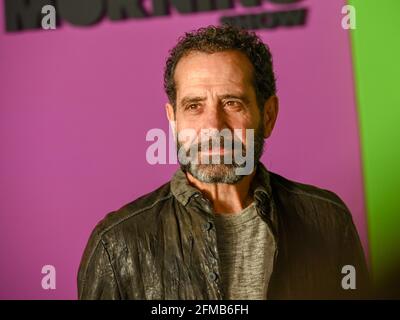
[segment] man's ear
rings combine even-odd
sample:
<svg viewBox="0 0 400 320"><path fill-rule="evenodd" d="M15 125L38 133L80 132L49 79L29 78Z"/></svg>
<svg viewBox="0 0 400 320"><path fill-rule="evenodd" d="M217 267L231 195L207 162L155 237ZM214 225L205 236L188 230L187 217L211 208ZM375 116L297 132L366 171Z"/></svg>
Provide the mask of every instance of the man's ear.
<svg viewBox="0 0 400 320"><path fill-rule="evenodd" d="M173 106L169 103L166 103L165 107L166 111L166 114L169 122L174 121L175 121L175 114Z"/></svg>
<svg viewBox="0 0 400 320"><path fill-rule="evenodd" d="M279 100L277 96L273 95L265 102L264 107L264 120L263 118L264 124L264 138L269 138L275 125L279 109Z"/></svg>
<svg viewBox="0 0 400 320"><path fill-rule="evenodd" d="M176 140L176 123L174 107L169 103L166 103L165 108L167 117L174 137Z"/></svg>

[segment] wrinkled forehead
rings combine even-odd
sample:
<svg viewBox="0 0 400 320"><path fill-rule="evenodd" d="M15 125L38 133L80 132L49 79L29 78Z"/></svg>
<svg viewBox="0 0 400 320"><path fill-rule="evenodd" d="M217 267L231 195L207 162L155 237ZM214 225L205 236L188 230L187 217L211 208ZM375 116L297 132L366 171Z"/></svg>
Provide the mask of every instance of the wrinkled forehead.
<svg viewBox="0 0 400 320"><path fill-rule="evenodd" d="M202 93L198 91L217 91L221 94L230 94L232 90L239 91L247 91L253 89L253 67L247 56L239 51L225 51L213 53L206 53L197 51L193 51L181 58L176 67L174 77L177 93L177 99L187 94L194 93Z"/></svg>

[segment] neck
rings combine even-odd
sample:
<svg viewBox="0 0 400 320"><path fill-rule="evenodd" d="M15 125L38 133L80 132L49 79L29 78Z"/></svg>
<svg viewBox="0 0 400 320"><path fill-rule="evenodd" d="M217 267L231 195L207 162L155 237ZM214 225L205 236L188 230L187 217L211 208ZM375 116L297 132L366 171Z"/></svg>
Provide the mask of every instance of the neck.
<svg viewBox="0 0 400 320"><path fill-rule="evenodd" d="M241 211L253 202L253 196L250 191L250 186L255 174L255 169L251 174L244 177L239 182L232 184L217 183L217 184L201 182L189 173L186 174L189 183L198 189L212 202L214 211L216 213L238 213Z"/></svg>

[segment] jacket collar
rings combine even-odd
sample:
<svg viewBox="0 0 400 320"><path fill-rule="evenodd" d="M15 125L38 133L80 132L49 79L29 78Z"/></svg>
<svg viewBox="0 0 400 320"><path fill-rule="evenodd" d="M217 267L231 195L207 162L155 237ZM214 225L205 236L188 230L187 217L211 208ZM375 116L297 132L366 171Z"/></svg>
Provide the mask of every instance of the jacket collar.
<svg viewBox="0 0 400 320"><path fill-rule="evenodd" d="M201 191L196 188L190 184L187 178L185 173L183 172L181 168L179 168L175 173L171 181L171 191L174 196L179 202L185 206L186 206L192 196L196 195L201 195Z"/></svg>

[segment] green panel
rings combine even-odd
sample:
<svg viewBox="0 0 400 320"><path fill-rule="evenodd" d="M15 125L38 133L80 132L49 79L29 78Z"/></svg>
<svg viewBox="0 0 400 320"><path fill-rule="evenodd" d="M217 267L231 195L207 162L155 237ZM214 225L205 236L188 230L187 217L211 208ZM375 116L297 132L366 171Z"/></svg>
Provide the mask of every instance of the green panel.
<svg viewBox="0 0 400 320"><path fill-rule="evenodd" d="M399 185L400 177L400 51L400 0L350 0L349 3L356 8L356 29L352 31L352 44L360 128L366 201L369 231L370 251L373 275L378 284L384 281L389 281L388 277L394 273L400 274L400 189Z"/></svg>

